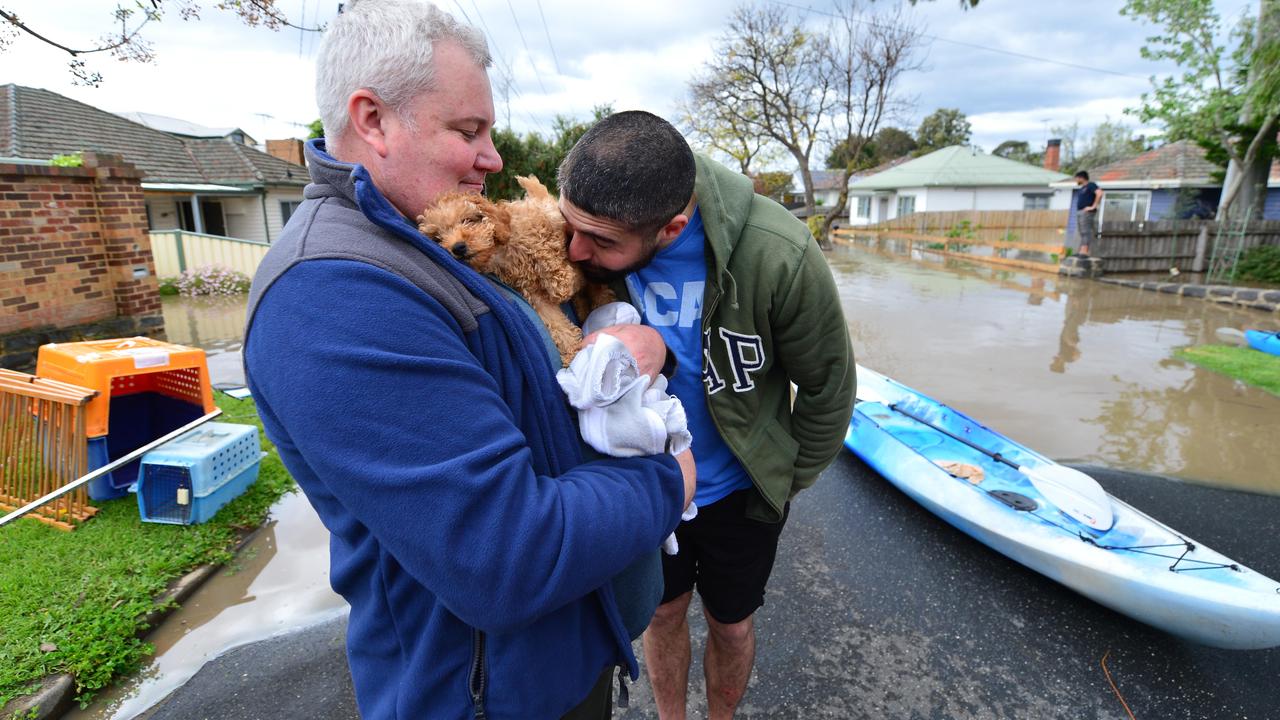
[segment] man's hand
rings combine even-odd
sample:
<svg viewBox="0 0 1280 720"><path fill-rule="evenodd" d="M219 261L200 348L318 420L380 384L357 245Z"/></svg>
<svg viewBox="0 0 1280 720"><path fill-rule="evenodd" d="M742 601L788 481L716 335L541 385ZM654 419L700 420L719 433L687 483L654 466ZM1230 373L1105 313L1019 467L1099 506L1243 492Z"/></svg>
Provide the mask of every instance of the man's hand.
<svg viewBox="0 0 1280 720"><path fill-rule="evenodd" d="M649 376L651 382L660 374L666 359L666 346L658 331L650 327L636 324L625 324L604 328L584 338L582 347L586 347L594 343L598 334L605 333L613 336L620 340L637 362L639 372Z"/></svg>
<svg viewBox="0 0 1280 720"><path fill-rule="evenodd" d="M680 466L683 476L685 492L683 510L687 510L694 498L696 487L696 468L694 459L691 450L687 450L675 456Z"/></svg>

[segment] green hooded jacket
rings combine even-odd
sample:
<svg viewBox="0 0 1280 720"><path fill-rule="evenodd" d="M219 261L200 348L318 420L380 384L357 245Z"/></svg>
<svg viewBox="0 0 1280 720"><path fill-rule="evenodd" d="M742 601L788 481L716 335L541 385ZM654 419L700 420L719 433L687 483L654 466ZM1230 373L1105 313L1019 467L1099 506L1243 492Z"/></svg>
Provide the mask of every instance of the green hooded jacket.
<svg viewBox="0 0 1280 720"><path fill-rule="evenodd" d="M747 517L768 522L780 522L786 502L813 483L840 450L852 413L856 379L854 360L836 286L828 263L805 224L776 202L754 193L751 180L699 154L695 190L707 238L707 277L702 318L704 357L703 376L710 413L725 442L747 470L758 493L748 506ZM613 289L639 307L639 298L631 297L624 283L617 283ZM797 386L792 404L791 384Z"/></svg>

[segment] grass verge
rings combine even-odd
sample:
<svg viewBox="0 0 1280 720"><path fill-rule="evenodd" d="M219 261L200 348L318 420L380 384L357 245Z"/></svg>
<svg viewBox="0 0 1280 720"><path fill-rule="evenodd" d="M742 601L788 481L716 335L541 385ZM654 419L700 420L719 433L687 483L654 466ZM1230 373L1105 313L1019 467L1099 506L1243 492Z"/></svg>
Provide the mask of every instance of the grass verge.
<svg viewBox="0 0 1280 720"><path fill-rule="evenodd" d="M225 562L242 533L263 523L272 504L296 487L270 443L262 436L265 452L257 482L203 525L184 526L141 523L135 497L96 503L101 512L73 532L58 531L32 519L19 520L0 530L0 707L13 698L34 691L44 676L65 671L77 678L77 700L85 704L116 675L133 672L154 649L138 637L146 628L140 619L155 607L155 600L173 582L200 564ZM216 421L261 425L252 399L240 400L216 393L223 414Z"/></svg>
<svg viewBox="0 0 1280 720"><path fill-rule="evenodd" d="M1220 345L1204 345L1178 349L1174 356L1266 390L1280 396L1280 357L1261 352L1251 348Z"/></svg>

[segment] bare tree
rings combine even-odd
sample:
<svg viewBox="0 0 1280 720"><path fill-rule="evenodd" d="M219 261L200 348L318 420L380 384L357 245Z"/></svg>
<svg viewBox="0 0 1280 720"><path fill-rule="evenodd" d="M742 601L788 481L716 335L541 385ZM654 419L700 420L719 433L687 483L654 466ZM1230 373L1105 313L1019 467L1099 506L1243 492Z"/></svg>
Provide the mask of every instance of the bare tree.
<svg viewBox="0 0 1280 720"><path fill-rule="evenodd" d="M70 55L69 69L78 84L96 87L103 81L103 75L87 66L84 56L105 53L118 60L145 63L155 60L152 46L141 33L150 23L160 21L168 10L174 11L183 21L198 20L202 5L201 0L128 0L117 3L110 13L109 30L96 41L80 47L74 47L32 27L12 10L0 6L0 52L4 52L17 37L24 34ZM234 12L249 27L263 26L274 31L286 27L311 32L323 31L323 26L305 27L292 23L278 7L275 0L218 0L212 4L217 10Z"/></svg>
<svg viewBox="0 0 1280 720"><path fill-rule="evenodd" d="M847 205L849 181L866 144L872 142L885 118L893 117L906 108L908 101L899 94L898 82L903 74L921 67L915 55L921 41L921 31L897 9L882 15L874 16L858 13L854 7L843 7L826 36L822 38L825 71L833 76L835 97L825 140L832 147L842 143L847 151L848 162L839 169L840 194L834 210L823 219L819 240L829 245L830 229L840 209Z"/></svg>
<svg viewBox="0 0 1280 720"><path fill-rule="evenodd" d="M691 84L691 111L701 110L700 121L718 135L739 137L737 142L751 143L753 138L764 138L785 150L797 164L803 187L806 210L811 217L816 211L811 159L815 147L846 142L850 158L857 158L882 121L895 110L897 82L901 74L915 67L910 57L919 43L920 33L897 12L879 16L862 15L852 5L836 15L827 32L814 32L778 5L746 6L736 9L712 59ZM828 216L819 232L819 241L829 247L827 236L834 216ZM846 166L842 173L844 187L854 168ZM843 189L840 208L847 199L847 189Z"/></svg>
<svg viewBox="0 0 1280 720"><path fill-rule="evenodd" d="M834 99L832 80L823 70L824 58L822 45L813 41L813 36L784 9L773 4L756 7L744 5L735 10L714 54L704 71L690 83L691 97L696 98L700 107L713 109L702 121L715 124L715 133L734 134L747 138L766 138L784 149L798 164L803 184L806 208L812 214L816 207L809 161L815 145L819 142L823 115L830 110Z"/></svg>
<svg viewBox="0 0 1280 720"><path fill-rule="evenodd" d="M737 114L721 103L703 88L696 87L691 89L689 97L680 105L680 124L696 141L700 141L710 152L722 154L737 163L743 175L754 176L760 166L766 165L779 157L777 145L767 136L755 133L740 120Z"/></svg>

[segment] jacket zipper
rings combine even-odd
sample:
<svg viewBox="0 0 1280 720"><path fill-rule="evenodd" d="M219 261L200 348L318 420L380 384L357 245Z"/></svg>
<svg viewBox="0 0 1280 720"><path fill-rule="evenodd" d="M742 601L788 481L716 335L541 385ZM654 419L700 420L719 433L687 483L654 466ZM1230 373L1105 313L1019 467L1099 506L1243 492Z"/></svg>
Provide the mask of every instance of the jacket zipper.
<svg viewBox="0 0 1280 720"><path fill-rule="evenodd" d="M473 630L474 647L472 664L469 679L469 687L474 709L474 716L476 720L485 720L487 716L484 707L484 696L487 679L484 670L484 662L485 634L478 630Z"/></svg>

